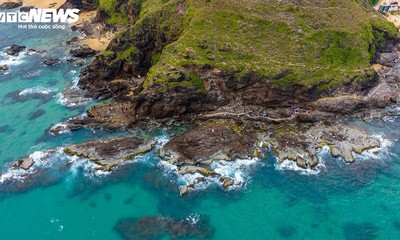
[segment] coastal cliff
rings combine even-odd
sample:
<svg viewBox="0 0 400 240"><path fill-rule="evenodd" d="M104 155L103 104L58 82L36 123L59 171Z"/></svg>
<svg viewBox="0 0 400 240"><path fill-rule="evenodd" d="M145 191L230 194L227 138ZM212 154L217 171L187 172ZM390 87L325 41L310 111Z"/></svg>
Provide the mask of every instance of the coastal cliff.
<svg viewBox="0 0 400 240"><path fill-rule="evenodd" d="M262 157L263 149L271 148L280 162L291 160L300 168L315 169L318 165L317 151L327 146L332 154L350 164L356 161L354 156L368 150L382 147L382 141L361 129L345 124L348 119L362 119L366 121L388 115L400 115L396 107L400 96L397 90L399 81L397 64L400 47L397 28L362 1L323 1L315 2L293 1L237 1L221 0L207 1L171 0L167 1L149 0L101 0L83 3L84 12L96 10L91 21L74 26L89 35L112 31L114 36L104 51L96 52L85 46L71 52L72 56L96 55L92 63L82 69L78 85L86 98L113 99L107 104L100 104L89 109L85 115L72 118L51 128L50 132L54 134L83 128L100 129L111 131L143 129L176 126L190 126L158 150L160 158L176 167L179 175L199 173L204 176L217 176L225 189L237 183L228 176L222 176L213 170L213 162ZM72 155L83 156L94 147L99 150L107 148L110 164L91 159L103 169L111 170L122 161L117 152L126 145L118 145L111 149L101 141L68 147L66 152ZM180 189L182 195L201 180L197 180ZM138 142L152 142L152 139L137 139ZM67 1L67 4L78 4L83 2ZM115 140L104 140L111 144Z"/></svg>

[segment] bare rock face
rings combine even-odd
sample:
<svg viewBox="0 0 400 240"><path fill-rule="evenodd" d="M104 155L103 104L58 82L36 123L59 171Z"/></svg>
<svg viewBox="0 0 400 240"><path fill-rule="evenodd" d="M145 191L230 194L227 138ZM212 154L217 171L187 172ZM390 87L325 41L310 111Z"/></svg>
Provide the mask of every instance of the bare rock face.
<svg viewBox="0 0 400 240"><path fill-rule="evenodd" d="M203 127L184 133L184 134L173 139L164 146L160 151L160 156L166 158L170 163L178 166L187 165L195 165L201 163L208 164L215 160L234 160L238 158L246 158L252 155L254 151L255 136L251 134L240 135L226 127L216 126L211 127Z"/></svg>
<svg viewBox="0 0 400 240"><path fill-rule="evenodd" d="M329 112L333 112L337 114L340 114L351 113L355 110L359 110L365 107L366 106L366 102L365 101L362 97L351 95L344 95L346 96L330 97L322 98L316 101L315 104L315 109L317 110Z"/></svg>
<svg viewBox="0 0 400 240"><path fill-rule="evenodd" d="M4 71L9 70L9 66L7 65L0 65L0 70Z"/></svg>
<svg viewBox="0 0 400 240"><path fill-rule="evenodd" d="M153 149L154 145L154 142L141 139L133 136L123 137L83 143L69 146L63 150L64 152L72 156L77 156L86 158L94 162L100 166L99 169L110 170L114 167L118 165L125 160L129 160L136 156L149 151Z"/></svg>
<svg viewBox="0 0 400 240"><path fill-rule="evenodd" d="M81 46L80 48L76 49L70 51L70 54L74 57L84 58L85 57L89 57L93 56L97 54L97 51L90 48L91 47L85 46Z"/></svg>
<svg viewBox="0 0 400 240"><path fill-rule="evenodd" d="M16 168L20 168L24 170L29 170L30 168L34 163L33 159L29 157L25 157L27 158L23 158L17 161L12 164L12 167Z"/></svg>

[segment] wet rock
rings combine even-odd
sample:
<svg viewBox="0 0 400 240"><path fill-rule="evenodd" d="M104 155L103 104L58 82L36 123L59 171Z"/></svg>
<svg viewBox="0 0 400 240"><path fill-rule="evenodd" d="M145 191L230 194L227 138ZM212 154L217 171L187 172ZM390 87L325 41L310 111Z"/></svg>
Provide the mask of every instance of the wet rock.
<svg viewBox="0 0 400 240"><path fill-rule="evenodd" d="M234 179L233 179L229 177L224 176L220 178L220 182L221 182L223 188L225 189L229 188L229 187L234 185Z"/></svg>
<svg viewBox="0 0 400 240"><path fill-rule="evenodd" d="M113 229L118 232L122 237L123 239L134 240L157 239L168 237L168 239L178 239L182 238L189 239L210 239L213 235L213 229L209 226L207 222L201 219L195 222L193 222L190 218L182 220L176 220L171 218L158 216L156 217L143 217L138 219L132 218L127 218L119 220Z"/></svg>
<svg viewBox="0 0 400 240"><path fill-rule="evenodd" d="M0 70L4 71L9 70L9 66L7 65L0 65Z"/></svg>
<svg viewBox="0 0 400 240"><path fill-rule="evenodd" d="M251 134L240 135L226 127L214 126L216 127L204 127L189 131L180 136L176 137L170 141L161 149L159 153L161 157L165 157L170 163L178 166L185 165L195 165L199 163L203 163L208 164L215 160L234 160L238 158L246 158L254 153L255 136Z"/></svg>
<svg viewBox="0 0 400 240"><path fill-rule="evenodd" d="M101 166L103 170L110 170L124 161L129 160L136 156L149 151L153 149L154 145L154 142L141 139L131 136L126 137L122 137L102 140L98 141L88 142L69 146L64 149L64 152L72 156L77 156L89 159L90 160Z"/></svg>
<svg viewBox="0 0 400 240"><path fill-rule="evenodd" d="M34 6L23 6L20 8L20 12L28 12L32 9L36 9L35 8Z"/></svg>
<svg viewBox="0 0 400 240"><path fill-rule="evenodd" d="M27 50L27 54L29 55L36 54L40 54L42 55L47 53L47 51L45 50L39 50L30 48L30 49Z"/></svg>
<svg viewBox="0 0 400 240"><path fill-rule="evenodd" d="M26 46L13 45L11 46L5 50L6 54L14 56L18 56L20 52L26 49Z"/></svg>
<svg viewBox="0 0 400 240"><path fill-rule="evenodd" d="M54 65L60 63L61 61L60 59L52 58L53 59L48 59L44 61L43 60L43 64L47 65L48 66Z"/></svg>
<svg viewBox="0 0 400 240"><path fill-rule="evenodd" d="M78 58L90 57L96 55L98 52L95 50L94 50L87 46L83 46L77 49L71 50L70 53L73 57L80 57Z"/></svg>
<svg viewBox="0 0 400 240"><path fill-rule="evenodd" d="M190 166L183 166L179 168L178 174L182 175L189 174L199 173L204 176L206 177L209 176L219 176L219 174L210 169L204 167Z"/></svg>
<svg viewBox="0 0 400 240"><path fill-rule="evenodd" d="M38 118L46 114L46 111L42 109L39 109L29 114L27 118L29 120L33 120Z"/></svg>
<svg viewBox="0 0 400 240"><path fill-rule="evenodd" d="M301 157L297 157L296 160L296 165L301 168L306 169L308 167L306 161L304 161Z"/></svg>
<svg viewBox="0 0 400 240"><path fill-rule="evenodd" d="M80 59L78 60L76 60L73 62L75 66L81 66L85 64L86 64L86 60Z"/></svg>
<svg viewBox="0 0 400 240"><path fill-rule="evenodd" d="M270 143L279 161L289 160L296 161L297 166L303 168L313 168L318 165L318 161L316 157L316 150L325 146L329 147L331 154L335 157L341 157L346 162L351 163L355 162L353 153L361 154L363 152L370 149L380 147L381 143L378 139L355 127L352 127L340 124L331 125L327 125L320 123L305 129L296 131L292 130L279 131L276 135L266 137L265 141Z"/></svg>
<svg viewBox="0 0 400 240"><path fill-rule="evenodd" d="M189 187L190 186L185 185L187 186L179 186L179 190L180 196L184 196L188 194L190 192Z"/></svg>
<svg viewBox="0 0 400 240"><path fill-rule="evenodd" d="M20 168L25 170L29 170L30 168L34 163L33 159L28 157L27 158L23 158L13 163L11 166L15 168Z"/></svg>
<svg viewBox="0 0 400 240"><path fill-rule="evenodd" d="M67 45L71 45L70 44L78 42L79 38L78 37L74 37L72 38L66 42Z"/></svg>
<svg viewBox="0 0 400 240"><path fill-rule="evenodd" d="M21 2L5 2L1 4L0 5L0 10L5 10L17 8L23 5L23 3Z"/></svg>

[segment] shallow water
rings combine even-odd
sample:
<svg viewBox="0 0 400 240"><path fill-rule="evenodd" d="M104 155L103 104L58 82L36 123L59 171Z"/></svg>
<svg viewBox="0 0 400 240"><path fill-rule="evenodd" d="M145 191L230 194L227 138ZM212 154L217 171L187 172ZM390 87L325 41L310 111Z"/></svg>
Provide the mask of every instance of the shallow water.
<svg viewBox="0 0 400 240"><path fill-rule="evenodd" d="M0 77L0 164L3 174L0 178L0 239L120 239L130 233L131 239L145 239L139 228L131 228L143 217L164 217L156 220L168 225L172 220L197 226L192 229L183 224L182 228L192 232L201 231L205 234L186 235L186 240L201 237L216 239L400 239L399 195L400 185L398 178L400 174L398 132L400 120L369 123L356 122L350 123L365 127L372 133L379 134L390 141L384 149L358 156L359 163L348 165L332 157L325 151L319 152L324 164L317 172L299 171L289 164L278 166L272 153L266 150L262 159L228 167L216 166L221 171L226 172L242 183L241 188L225 191L211 182L203 189L198 190L185 197L180 197L177 186L188 179L176 177L169 165L161 164L155 150L120 167L112 174L96 173L91 170L89 162L57 154L42 165L31 170L33 178L25 177L9 169L10 162L34 152L112 135L100 131L94 132L83 130L58 136L51 136L47 130L55 123L84 112L90 106L68 107L61 105L57 95L78 76L80 68L65 62L48 68L40 62L51 57L65 58L69 50L64 42L76 34L69 31L18 31L14 25L2 24L0 29L3 34L0 38L0 49L15 44L25 45L30 48L50 51L45 55L22 56L12 61L0 58L0 64L9 61L11 69L8 74ZM147 230L155 234L153 239L170 239L166 234L171 233L171 229L151 229L150 223ZM165 142L167 134L160 130L149 134ZM8 181L19 176L20 180ZM64 167L68 161L72 167Z"/></svg>

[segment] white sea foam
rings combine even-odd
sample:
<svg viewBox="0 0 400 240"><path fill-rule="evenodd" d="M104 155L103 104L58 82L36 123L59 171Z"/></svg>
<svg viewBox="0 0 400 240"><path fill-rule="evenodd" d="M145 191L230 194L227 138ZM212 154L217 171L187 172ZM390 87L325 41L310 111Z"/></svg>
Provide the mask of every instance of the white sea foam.
<svg viewBox="0 0 400 240"><path fill-rule="evenodd" d="M52 93L58 90L55 90L57 89L42 87L44 86L35 86L37 87L29 88L25 89L20 92L19 95L20 96L24 96L36 94L47 95Z"/></svg>
<svg viewBox="0 0 400 240"><path fill-rule="evenodd" d="M390 148L393 144L393 142L385 138L385 136L381 134L376 134L371 136L377 139L378 139L381 145L380 147L373 148L365 151L360 154L354 153L355 159L358 161L363 161L371 159L376 160L381 159L385 159L389 156L395 154L390 151Z"/></svg>
<svg viewBox="0 0 400 240"><path fill-rule="evenodd" d="M200 215L196 213L195 214L191 214L187 217L186 218L186 219L189 223L193 225L197 224L200 220Z"/></svg>
<svg viewBox="0 0 400 240"><path fill-rule="evenodd" d="M179 185L187 185L195 183L194 190L202 190L207 188L213 185L221 185L220 181L220 177L229 177L233 179L234 183L233 185L229 187L229 190L234 189L238 189L245 188L249 182L251 178L251 173L254 168L258 165L262 164L259 158L251 158L247 159L238 159L234 161L214 161L210 166L211 170L221 175L219 176L209 176L205 177L199 173L190 174L190 173L182 175L178 173L178 167L165 161L160 161L158 164L159 167L163 169L164 175L170 175L171 173L177 176L177 181ZM200 178L204 180L198 182L196 180Z"/></svg>
<svg viewBox="0 0 400 240"><path fill-rule="evenodd" d="M330 157L330 150L328 146L324 146L324 147L317 150L318 165L315 167L311 169L311 168L304 169L297 166L296 162L291 160L285 159L281 162L280 163L278 158L275 164L275 169L279 171L294 171L299 173L303 175L316 175L320 173L322 171L326 170L325 160L329 155Z"/></svg>
<svg viewBox="0 0 400 240"><path fill-rule="evenodd" d="M14 66L19 65L22 63L23 63L24 58L27 56L26 51L21 51L18 56L12 56L5 53L4 50L0 52L0 66L3 65Z"/></svg>

